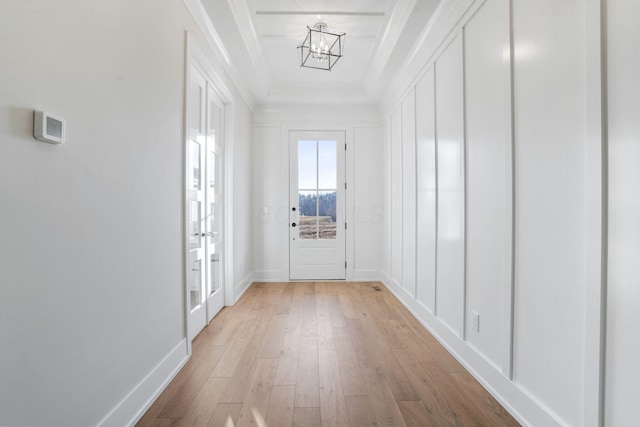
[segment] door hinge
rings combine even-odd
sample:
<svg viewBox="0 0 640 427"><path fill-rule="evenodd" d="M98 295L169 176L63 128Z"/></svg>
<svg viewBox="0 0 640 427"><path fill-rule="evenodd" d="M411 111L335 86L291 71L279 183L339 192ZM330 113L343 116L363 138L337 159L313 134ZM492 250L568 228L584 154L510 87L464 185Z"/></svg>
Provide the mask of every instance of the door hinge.
<svg viewBox="0 0 640 427"><path fill-rule="evenodd" d="M347 261L345 261L345 269L347 269Z"/></svg>
<svg viewBox="0 0 640 427"><path fill-rule="evenodd" d="M345 221L345 229L347 229L347 224Z"/></svg>
<svg viewBox="0 0 640 427"><path fill-rule="evenodd" d="M345 151L347 151L347 145L345 142Z"/></svg>
<svg viewBox="0 0 640 427"><path fill-rule="evenodd" d="M345 181L345 190L347 190L347 184Z"/></svg>

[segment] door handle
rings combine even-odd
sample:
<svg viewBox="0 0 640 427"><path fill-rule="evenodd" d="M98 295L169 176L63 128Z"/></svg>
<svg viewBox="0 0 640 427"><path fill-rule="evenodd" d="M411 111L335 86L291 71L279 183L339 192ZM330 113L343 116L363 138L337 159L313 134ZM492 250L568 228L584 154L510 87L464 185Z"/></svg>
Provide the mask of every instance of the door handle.
<svg viewBox="0 0 640 427"><path fill-rule="evenodd" d="M297 224L295 222L291 224L293 226L291 227L296 227Z"/></svg>

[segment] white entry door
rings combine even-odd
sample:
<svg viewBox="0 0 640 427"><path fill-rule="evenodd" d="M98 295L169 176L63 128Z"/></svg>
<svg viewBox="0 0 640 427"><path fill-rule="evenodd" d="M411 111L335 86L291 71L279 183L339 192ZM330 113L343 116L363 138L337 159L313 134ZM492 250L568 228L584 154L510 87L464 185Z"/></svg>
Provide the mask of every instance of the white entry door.
<svg viewBox="0 0 640 427"><path fill-rule="evenodd" d="M188 99L188 133L186 153L186 246L188 299L189 309L189 336L192 340L219 310L224 306L224 293L222 263L223 232L222 221L222 203L223 199L222 186L222 105L203 73L193 63L190 73Z"/></svg>
<svg viewBox="0 0 640 427"><path fill-rule="evenodd" d="M307 131L290 131L290 280L325 280L346 278L345 215L345 191L346 187L345 172L345 133L336 131L311 132Z"/></svg>

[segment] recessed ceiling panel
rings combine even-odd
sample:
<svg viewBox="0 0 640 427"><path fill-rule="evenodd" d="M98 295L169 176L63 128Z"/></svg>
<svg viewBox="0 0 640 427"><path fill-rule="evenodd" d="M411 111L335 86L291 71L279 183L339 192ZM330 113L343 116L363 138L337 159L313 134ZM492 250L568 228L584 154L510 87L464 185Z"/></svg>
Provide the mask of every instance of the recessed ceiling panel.
<svg viewBox="0 0 640 427"><path fill-rule="evenodd" d="M390 0L252 0L255 12L307 12L322 11L345 12L371 12L384 13L387 9Z"/></svg>
<svg viewBox="0 0 640 427"><path fill-rule="evenodd" d="M272 84L291 82L306 83L316 83L320 82L324 84L344 83L349 82L357 85L361 85L368 69L369 63L369 53L372 47L374 40L346 40L344 57L340 59L331 71L317 70L299 66L298 51L295 43L285 40L265 40L264 47L265 58L268 67L272 72Z"/></svg>
<svg viewBox="0 0 640 427"><path fill-rule="evenodd" d="M299 35L304 38L307 26L312 27L318 22L323 22L327 24L327 31L332 32L344 32L353 37L376 37L383 22L384 16L360 16L356 17L352 16L326 15L258 15L256 19L258 29L258 33L268 37L289 37Z"/></svg>

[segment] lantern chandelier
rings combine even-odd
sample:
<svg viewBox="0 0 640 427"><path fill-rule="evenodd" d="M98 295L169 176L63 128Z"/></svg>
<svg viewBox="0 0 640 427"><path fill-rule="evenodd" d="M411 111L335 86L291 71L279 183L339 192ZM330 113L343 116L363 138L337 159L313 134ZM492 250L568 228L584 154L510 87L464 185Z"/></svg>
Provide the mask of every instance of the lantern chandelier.
<svg viewBox="0 0 640 427"><path fill-rule="evenodd" d="M318 22L311 28L307 26L307 34L305 39L297 48L299 52L300 66L330 71L338 60L343 56L344 42L346 33L335 33L327 31L327 24L323 22Z"/></svg>

